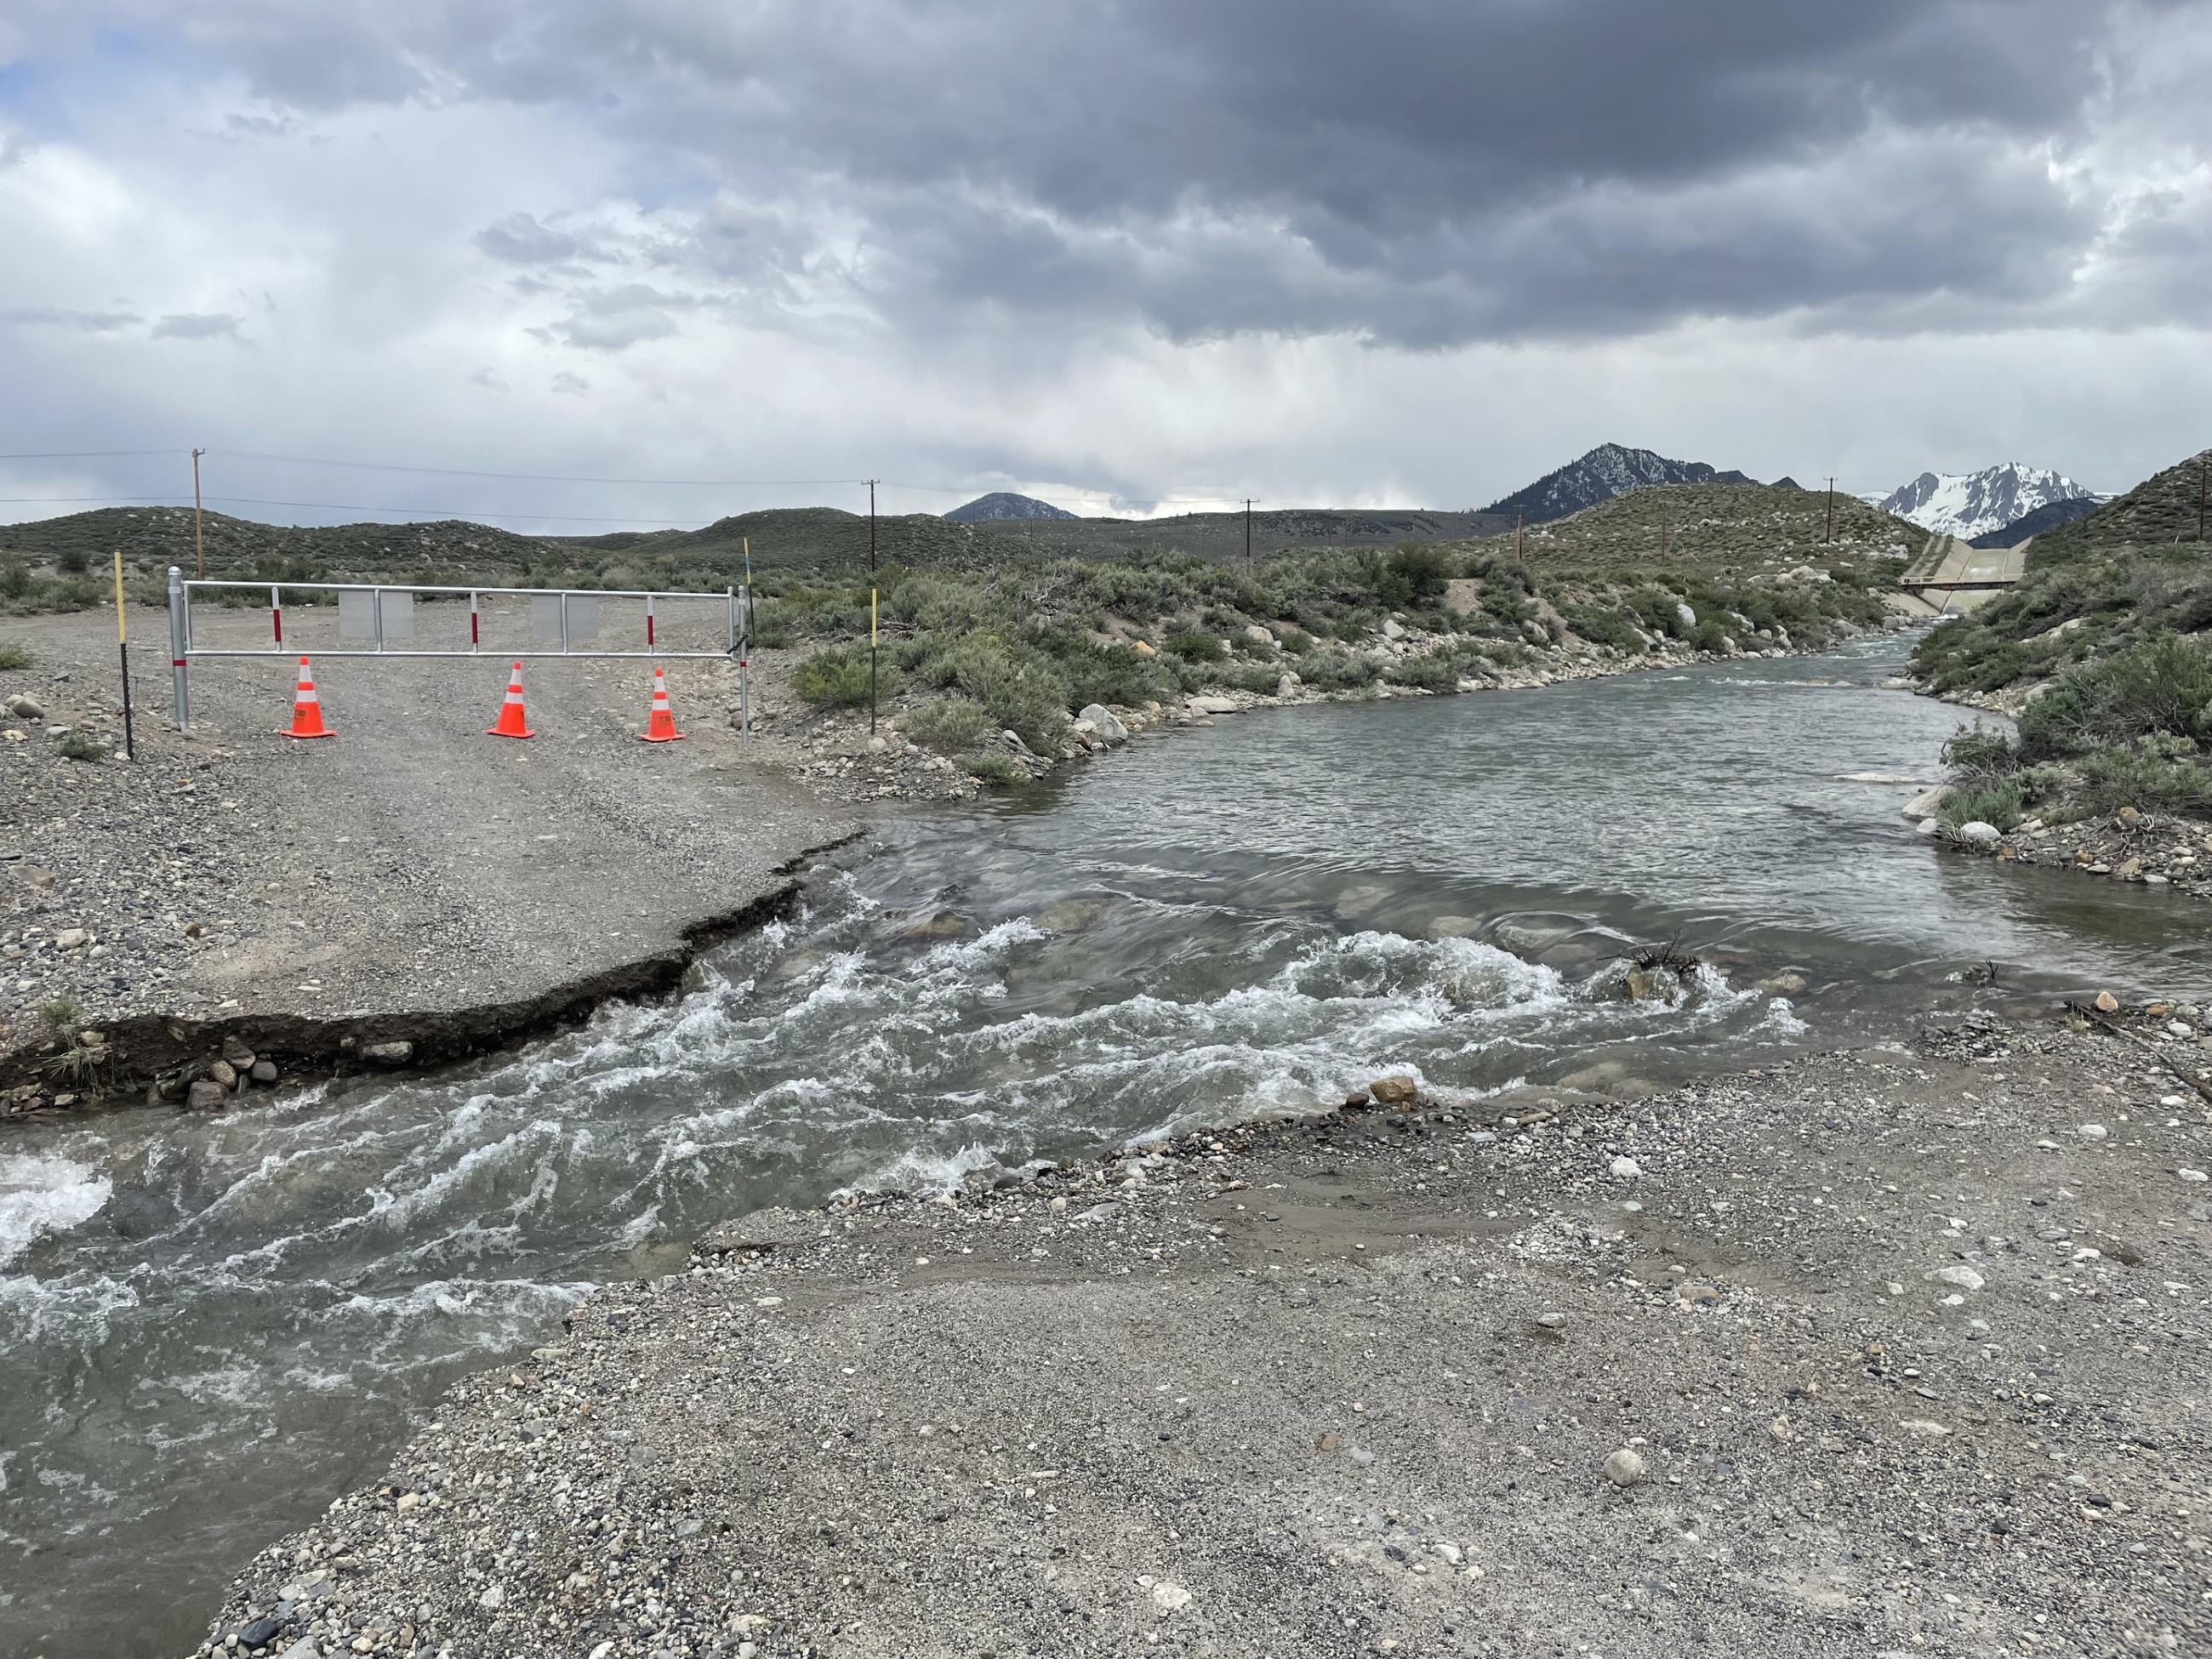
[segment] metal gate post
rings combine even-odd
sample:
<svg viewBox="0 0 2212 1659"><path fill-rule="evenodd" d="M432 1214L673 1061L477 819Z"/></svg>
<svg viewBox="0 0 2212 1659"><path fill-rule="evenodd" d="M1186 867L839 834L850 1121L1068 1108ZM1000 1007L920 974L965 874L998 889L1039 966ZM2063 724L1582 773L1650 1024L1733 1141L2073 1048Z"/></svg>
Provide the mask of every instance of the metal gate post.
<svg viewBox="0 0 2212 1659"><path fill-rule="evenodd" d="M168 568L168 596L174 713L179 732L186 730L188 724L187 677L188 633L186 617L187 597L179 568L173 565Z"/></svg>

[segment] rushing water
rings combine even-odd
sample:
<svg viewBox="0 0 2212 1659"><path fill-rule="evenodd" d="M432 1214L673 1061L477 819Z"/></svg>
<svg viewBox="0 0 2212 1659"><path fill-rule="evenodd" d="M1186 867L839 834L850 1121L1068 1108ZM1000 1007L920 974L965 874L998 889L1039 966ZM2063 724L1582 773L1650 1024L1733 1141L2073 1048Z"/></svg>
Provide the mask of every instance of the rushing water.
<svg viewBox="0 0 2212 1659"><path fill-rule="evenodd" d="M1893 1034L1928 1007L2108 985L2203 994L2212 967L2200 920L2182 900L1938 854L1896 816L1905 789L1840 781L1851 772L1930 776L1954 711L1875 688L1902 648L1880 641L1834 657L1629 678L1528 693L1338 707L1242 718L1114 757L1043 800L900 823L811 880L802 915L713 953L672 1004L611 1008L576 1032L434 1079L298 1097L211 1119L141 1109L0 1136L0 1653L179 1652L252 1551L380 1469L415 1418L453 1376L541 1340L592 1283L675 1265L690 1238L718 1217L867 1183L933 1184L1206 1121L1313 1104L1389 1066L1464 1091L1528 1083L1610 1086ZM1611 994L1628 943L1679 936L1713 964L1680 1008L1634 1006Z"/></svg>

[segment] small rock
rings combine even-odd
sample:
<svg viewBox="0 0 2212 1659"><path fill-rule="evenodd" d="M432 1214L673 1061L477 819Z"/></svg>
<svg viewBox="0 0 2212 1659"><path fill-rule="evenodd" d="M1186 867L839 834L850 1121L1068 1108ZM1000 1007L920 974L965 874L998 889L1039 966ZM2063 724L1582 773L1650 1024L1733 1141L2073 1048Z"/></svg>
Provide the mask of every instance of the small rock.
<svg viewBox="0 0 2212 1659"><path fill-rule="evenodd" d="M1615 1450L1606 1459L1603 1468L1606 1475L1615 1486L1625 1488L1635 1485L1643 1479L1645 1470L1644 1459L1632 1449L1624 1447Z"/></svg>
<svg viewBox="0 0 2212 1659"><path fill-rule="evenodd" d="M1994 825L1984 821L1974 820L1960 824L1955 833L1958 840L1970 844L1981 845L1992 844L2002 839L2002 833Z"/></svg>
<svg viewBox="0 0 2212 1659"><path fill-rule="evenodd" d="M1374 1080L1368 1086L1367 1093L1377 1105L1405 1107L1419 1097L1419 1085L1412 1078L1401 1075L1393 1075Z"/></svg>
<svg viewBox="0 0 2212 1659"><path fill-rule="evenodd" d="M243 1071L250 1069L254 1063L256 1057L254 1051L235 1035L225 1038L221 1048L222 1057L237 1069Z"/></svg>
<svg viewBox="0 0 2212 1659"><path fill-rule="evenodd" d="M1917 1438L1938 1439L1948 1437L1952 1431L1947 1425L1931 1419L1917 1419L1900 1420L1899 1428L1908 1435Z"/></svg>
<svg viewBox="0 0 2212 1659"><path fill-rule="evenodd" d="M478 1606L485 1610L495 1612L503 1607L505 1598L502 1588L495 1583L488 1587L478 1597Z"/></svg>
<svg viewBox="0 0 2212 1659"><path fill-rule="evenodd" d="M1794 995L1802 993L1807 988L1808 982L1804 976L1793 971L1786 971L1759 981L1758 988L1771 994L1780 995Z"/></svg>
<svg viewBox="0 0 2212 1659"><path fill-rule="evenodd" d="M2100 991L2094 1000L2094 1006L2098 1012L2109 1014L2117 1012L2121 1006L2117 999L2110 991Z"/></svg>
<svg viewBox="0 0 2212 1659"><path fill-rule="evenodd" d="M263 1617L252 1620L240 1630L238 1638L240 1647L249 1649L266 1646L273 1641L282 1628L280 1621L273 1618Z"/></svg>
<svg viewBox="0 0 2212 1659"><path fill-rule="evenodd" d="M2078 1126L2075 1133L2081 1139L2094 1142L2103 1141L2107 1138L2109 1132L2106 1125L2094 1122L2086 1122Z"/></svg>
<svg viewBox="0 0 2212 1659"><path fill-rule="evenodd" d="M1182 1587L1166 1580L1160 1580L1152 1586L1152 1598L1163 1612L1176 1612L1189 1605L1193 1598L1191 1593Z"/></svg>
<svg viewBox="0 0 2212 1659"><path fill-rule="evenodd" d="M208 1067L208 1078L227 1091L237 1087L239 1074L237 1070L227 1060L219 1059L211 1062Z"/></svg>
<svg viewBox="0 0 2212 1659"><path fill-rule="evenodd" d="M37 720L44 718L46 713L45 706L29 695L19 693L9 697L4 706L11 715L28 720Z"/></svg>
<svg viewBox="0 0 2212 1659"><path fill-rule="evenodd" d="M386 1068L393 1068L405 1066L411 1061L414 1053L413 1044L407 1041L389 1041L363 1045L359 1051L361 1058L368 1064Z"/></svg>
<svg viewBox="0 0 2212 1659"><path fill-rule="evenodd" d="M61 930L53 937L57 948L65 951L83 948L90 943L90 937L87 930L80 927L72 927Z"/></svg>
<svg viewBox="0 0 2212 1659"><path fill-rule="evenodd" d="M2179 1179L2185 1182L2202 1183L2212 1179L2212 1174L2205 1170L2183 1166L2177 1170Z"/></svg>
<svg viewBox="0 0 2212 1659"><path fill-rule="evenodd" d="M1931 1279L1954 1285L1967 1291L1980 1291L1986 1283L1982 1274L1968 1266L1958 1265L1938 1269L1926 1276Z"/></svg>
<svg viewBox="0 0 2212 1659"><path fill-rule="evenodd" d="M275 1084L280 1073L275 1063L266 1059L257 1059L251 1066L249 1074L254 1082L265 1085Z"/></svg>
<svg viewBox="0 0 2212 1659"><path fill-rule="evenodd" d="M1634 1158L1623 1155L1613 1158L1609 1167L1610 1172L1615 1178L1630 1179L1640 1176L1643 1172L1641 1167Z"/></svg>

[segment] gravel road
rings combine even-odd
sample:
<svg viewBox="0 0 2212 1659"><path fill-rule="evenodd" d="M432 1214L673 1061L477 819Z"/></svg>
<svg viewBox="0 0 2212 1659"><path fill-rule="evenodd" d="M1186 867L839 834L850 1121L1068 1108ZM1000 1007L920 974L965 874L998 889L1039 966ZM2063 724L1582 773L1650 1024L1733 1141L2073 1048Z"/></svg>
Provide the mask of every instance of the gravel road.
<svg viewBox="0 0 2212 1659"><path fill-rule="evenodd" d="M40 1008L66 999L79 1024L107 1032L136 1017L211 1023L280 1048L313 1023L375 1014L392 1035L419 1028L401 1017L503 1008L524 1029L542 1008L641 960L683 951L688 933L773 898L793 859L855 832L852 813L797 777L788 743L742 743L726 717L738 701L735 669L719 661L667 665L682 744L641 744L651 678L642 662L530 662L525 669L532 742L486 737L503 694L509 659L401 663L321 659L313 669L331 741L287 740L296 659L217 660L194 666L190 735L173 729L162 613L135 612L137 763L68 760L46 728L70 725L121 747L112 617L94 614L0 620L0 641L29 647L32 667L0 674L0 697L31 696L42 714L1 719L0 812L0 1052L48 1040ZM268 629L261 613L231 611L204 617L195 643L262 644ZM288 636L313 648L331 629L313 614L287 616ZM496 1036L496 1018L480 1022L473 1037Z"/></svg>
<svg viewBox="0 0 2212 1659"><path fill-rule="evenodd" d="M458 1387L384 1480L251 1564L199 1653L615 1656L1505 1656L2202 1654L2212 1650L2212 1439L2205 1403L2212 1326L2212 1129L2204 1104L2130 1041L2061 1026L1971 1020L1905 1044L1821 1057L1615 1107L1550 1097L1358 1112L1194 1136L956 1201L884 1196L750 1218L710 1234L685 1274L595 1295L557 1346ZM2170 1053L2203 1063L2201 1040L2160 1033Z"/></svg>

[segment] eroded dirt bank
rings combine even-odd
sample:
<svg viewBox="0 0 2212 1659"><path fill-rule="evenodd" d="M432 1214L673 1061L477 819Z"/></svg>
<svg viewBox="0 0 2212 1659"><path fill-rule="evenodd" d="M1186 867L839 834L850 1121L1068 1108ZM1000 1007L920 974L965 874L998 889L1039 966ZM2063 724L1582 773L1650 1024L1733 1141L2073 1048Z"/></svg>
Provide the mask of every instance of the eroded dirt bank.
<svg viewBox="0 0 2212 1659"><path fill-rule="evenodd" d="M1832 1054L1614 1106L1544 1091L1474 1106L1431 1101L1193 1136L955 1201L891 1196L752 1217L709 1235L683 1275L596 1294L557 1345L459 1387L383 1480L246 1569L201 1650L490 1656L1130 1654L1309 1655L2196 1653L2212 1644L2208 1422L2212 1133L2204 1102L2164 1066L2203 1067L2202 1040L2165 1030L2149 1046L2050 1018L2008 1025L1976 1016L1902 1045Z"/></svg>

